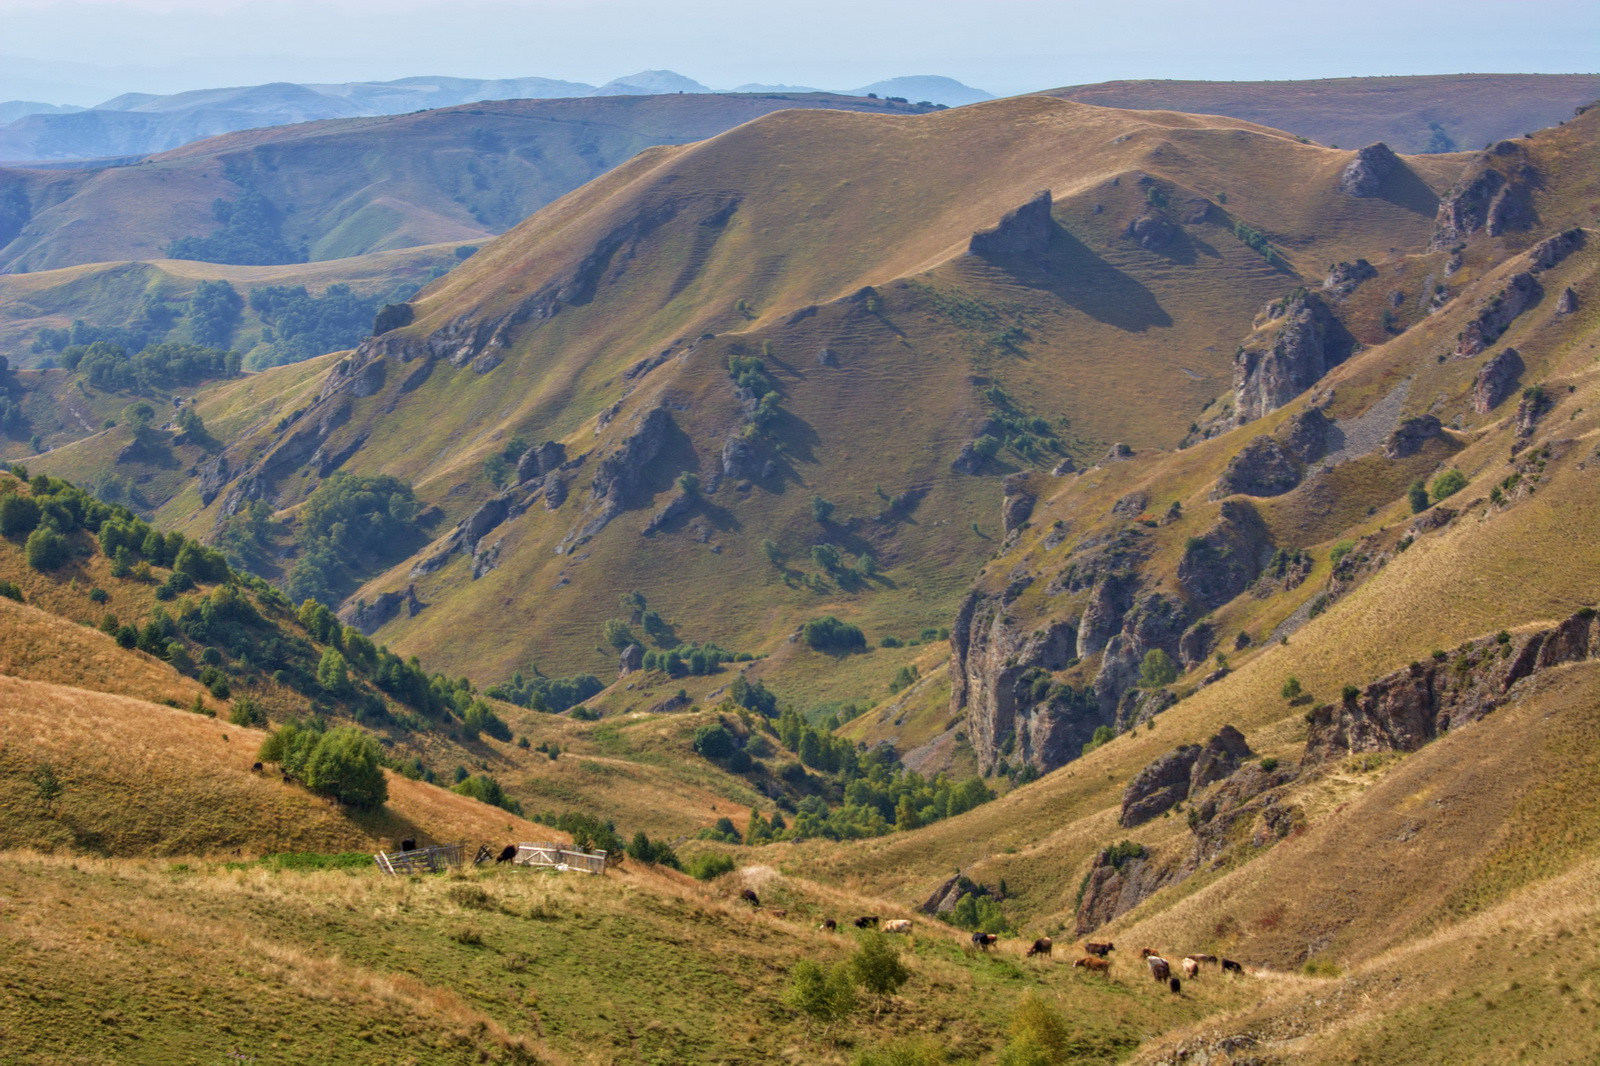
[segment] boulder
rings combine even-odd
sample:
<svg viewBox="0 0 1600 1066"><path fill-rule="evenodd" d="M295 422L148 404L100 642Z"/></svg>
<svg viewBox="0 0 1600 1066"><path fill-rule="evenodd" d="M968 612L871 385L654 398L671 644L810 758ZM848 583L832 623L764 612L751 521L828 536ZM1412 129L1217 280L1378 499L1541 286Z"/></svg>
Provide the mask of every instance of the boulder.
<svg viewBox="0 0 1600 1066"><path fill-rule="evenodd" d="M1518 381L1525 368L1518 352L1513 348L1507 348L1485 362L1476 376L1473 391L1473 405L1476 412L1481 414L1488 413L1514 392Z"/></svg>
<svg viewBox="0 0 1600 1066"><path fill-rule="evenodd" d="M1443 438L1443 428L1438 418L1432 415L1423 415L1403 419L1383 444L1383 455L1389 459L1401 459L1417 453L1431 440Z"/></svg>
<svg viewBox="0 0 1600 1066"><path fill-rule="evenodd" d="M1300 471L1280 444L1273 437L1262 435L1254 438L1231 459L1220 476L1210 498L1215 500L1238 494L1262 497L1277 496L1288 492L1300 484Z"/></svg>
<svg viewBox="0 0 1600 1066"><path fill-rule="evenodd" d="M1579 303L1577 295L1571 287L1566 287L1556 305L1556 313L1560 315L1568 315L1574 313L1578 309Z"/></svg>
<svg viewBox="0 0 1600 1066"><path fill-rule="evenodd" d="M1362 258L1353 262L1342 261L1334 265L1325 279L1323 288L1346 295L1353 291L1361 282L1377 276L1377 270L1366 259Z"/></svg>
<svg viewBox="0 0 1600 1066"><path fill-rule="evenodd" d="M1025 472L1007 475L1003 482L1002 526L1004 534L1009 534L1021 527L1031 516L1037 502L1037 496L1028 489L1028 476Z"/></svg>
<svg viewBox="0 0 1600 1066"><path fill-rule="evenodd" d="M619 678L643 668L644 650L638 643L631 643L619 653Z"/></svg>
<svg viewBox="0 0 1600 1066"><path fill-rule="evenodd" d="M1127 460L1132 458L1136 453L1127 444L1118 442L1113 444L1101 461L1101 465Z"/></svg>
<svg viewBox="0 0 1600 1066"><path fill-rule="evenodd" d="M752 479L759 475L761 458L757 448L740 433L736 432L725 441L721 454L721 467L724 477Z"/></svg>
<svg viewBox="0 0 1600 1066"><path fill-rule="evenodd" d="M1354 197L1365 198L1377 195L1384 181L1404 165L1385 143L1377 142L1357 151L1354 158L1342 171L1338 183L1339 190Z"/></svg>
<svg viewBox="0 0 1600 1066"><path fill-rule="evenodd" d="M546 441L537 446L529 448L518 460L516 475L519 483L524 483L538 477L552 473L566 461L566 450L564 445L554 441Z"/></svg>
<svg viewBox="0 0 1600 1066"><path fill-rule="evenodd" d="M1179 227L1162 215L1154 213L1145 213L1131 220L1124 231L1124 236L1133 241L1145 250L1156 251L1168 246L1179 232Z"/></svg>

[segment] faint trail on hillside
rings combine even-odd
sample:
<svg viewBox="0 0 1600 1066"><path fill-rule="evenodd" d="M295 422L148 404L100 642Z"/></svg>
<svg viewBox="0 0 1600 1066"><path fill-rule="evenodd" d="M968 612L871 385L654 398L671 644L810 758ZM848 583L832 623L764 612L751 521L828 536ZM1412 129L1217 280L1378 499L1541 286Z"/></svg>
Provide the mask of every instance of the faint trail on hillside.
<svg viewBox="0 0 1600 1066"><path fill-rule="evenodd" d="M1401 410L1413 382L1408 378L1362 414L1353 418L1333 421L1329 434L1330 449L1324 458L1307 471L1307 479L1322 473L1345 461L1366 455L1377 449L1398 425Z"/></svg>

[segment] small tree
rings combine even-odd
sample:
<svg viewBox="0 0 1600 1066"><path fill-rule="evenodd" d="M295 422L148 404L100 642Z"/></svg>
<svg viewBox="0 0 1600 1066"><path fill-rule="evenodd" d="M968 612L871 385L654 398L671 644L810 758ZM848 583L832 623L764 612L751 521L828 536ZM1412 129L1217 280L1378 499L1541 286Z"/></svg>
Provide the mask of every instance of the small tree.
<svg viewBox="0 0 1600 1066"><path fill-rule="evenodd" d="M313 791L330 797L347 806L366 809L380 807L387 800L387 783L381 768L382 752L376 739L361 730L346 726L329 730L317 744L306 764L304 772L305 785Z"/></svg>
<svg viewBox="0 0 1600 1066"><path fill-rule="evenodd" d="M848 964L854 979L878 1001L875 1013L880 1012L885 1000L897 992L910 977L910 971L900 959L898 948L890 943L886 935L876 930L869 930L861 935L857 951L851 957Z"/></svg>
<svg viewBox="0 0 1600 1066"><path fill-rule="evenodd" d="M737 749L732 735L722 724L710 724L700 728L696 733L694 741L694 750L705 758L715 760L727 759Z"/></svg>
<svg viewBox="0 0 1600 1066"><path fill-rule="evenodd" d="M835 509L835 505L831 502L819 495L814 495L811 499L811 509L814 520L823 524L827 523Z"/></svg>
<svg viewBox="0 0 1600 1066"><path fill-rule="evenodd" d="M39 765L30 776L36 793L44 808L47 816L53 814L53 806L65 791L65 787L58 778L51 763L46 762Z"/></svg>
<svg viewBox="0 0 1600 1066"><path fill-rule="evenodd" d="M1419 513L1429 506L1429 494L1423 481L1419 478L1409 486L1407 493L1409 503L1413 513Z"/></svg>
<svg viewBox="0 0 1600 1066"><path fill-rule="evenodd" d="M338 650L330 647L324 651L319 663L317 675L319 685L327 692L335 696L344 694L350 686L347 662Z"/></svg>
<svg viewBox="0 0 1600 1066"><path fill-rule="evenodd" d="M787 1003L814 1024L822 1024L824 1036L833 1024L845 1018L856 1009L857 999L849 966L844 963L825 968L811 959L803 959L795 965L790 976L790 985L784 997Z"/></svg>
<svg viewBox="0 0 1600 1066"><path fill-rule="evenodd" d="M677 486L683 495L693 499L699 495L701 481L698 474L691 471L684 471L677 479Z"/></svg>
<svg viewBox="0 0 1600 1066"><path fill-rule="evenodd" d="M603 623L602 634L606 643L619 652L625 649L630 645L638 643L627 624L619 619L608 619Z"/></svg>
<svg viewBox="0 0 1600 1066"><path fill-rule="evenodd" d="M9 537L25 536L34 531L41 519L41 510L36 502L32 498L11 493L0 497L0 534Z"/></svg>
<svg viewBox="0 0 1600 1066"><path fill-rule="evenodd" d="M1301 696L1303 689L1298 678L1292 675L1285 680L1280 691L1283 698L1291 703Z"/></svg>
<svg viewBox="0 0 1600 1066"><path fill-rule="evenodd" d="M60 534L46 527L36 528L28 537L25 546L26 559L29 565L35 569L42 571L55 569L63 565L70 559L71 551L68 541Z"/></svg>
<svg viewBox="0 0 1600 1066"><path fill-rule="evenodd" d="M1036 992L1030 991L1021 1001L1011 1019L1007 1043L998 1060L1001 1066L1044 1066L1071 1061L1074 1048L1071 1033L1064 1015Z"/></svg>
<svg viewBox="0 0 1600 1066"><path fill-rule="evenodd" d="M1155 648L1146 653L1141 664L1140 679L1141 687L1151 689L1163 687L1175 681L1178 675L1177 666L1163 649Z"/></svg>

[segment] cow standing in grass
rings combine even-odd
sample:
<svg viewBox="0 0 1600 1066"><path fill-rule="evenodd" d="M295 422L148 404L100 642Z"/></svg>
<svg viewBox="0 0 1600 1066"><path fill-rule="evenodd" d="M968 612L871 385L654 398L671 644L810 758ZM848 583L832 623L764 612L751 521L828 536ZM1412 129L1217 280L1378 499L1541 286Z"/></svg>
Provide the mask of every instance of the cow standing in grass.
<svg viewBox="0 0 1600 1066"><path fill-rule="evenodd" d="M1037 955L1052 956L1053 940L1049 937L1041 937L1036 939L1026 952L1027 957L1033 957Z"/></svg>
<svg viewBox="0 0 1600 1066"><path fill-rule="evenodd" d="M998 938L996 934L981 932L974 932L971 936L971 941L974 946L980 950L987 951L994 946Z"/></svg>

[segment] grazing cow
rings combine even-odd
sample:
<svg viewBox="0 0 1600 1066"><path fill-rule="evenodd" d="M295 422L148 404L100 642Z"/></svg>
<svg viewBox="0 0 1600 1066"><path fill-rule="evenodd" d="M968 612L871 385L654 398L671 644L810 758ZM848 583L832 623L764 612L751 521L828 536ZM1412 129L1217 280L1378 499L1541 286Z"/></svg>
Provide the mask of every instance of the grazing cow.
<svg viewBox="0 0 1600 1066"><path fill-rule="evenodd" d="M998 938L996 934L980 932L974 932L971 936L971 943L980 950L986 951L996 944Z"/></svg>
<svg viewBox="0 0 1600 1066"><path fill-rule="evenodd" d="M1186 957L1192 959L1198 964L1205 964L1218 965L1219 961L1217 956L1201 953L1193 953Z"/></svg>
<svg viewBox="0 0 1600 1066"><path fill-rule="evenodd" d="M760 907L760 903L758 895L751 889L745 887L740 894L740 898L755 907Z"/></svg>
<svg viewBox="0 0 1600 1066"><path fill-rule="evenodd" d="M773 909L770 913L773 917L781 919L786 917L788 913L786 909Z"/></svg>
<svg viewBox="0 0 1600 1066"><path fill-rule="evenodd" d="M1179 978L1175 977L1171 977L1168 982L1170 992L1174 994L1181 994L1181 982Z"/></svg>
<svg viewBox="0 0 1600 1066"><path fill-rule="evenodd" d="M1052 955L1053 940L1049 937L1041 937L1036 939L1026 952L1027 957L1033 957L1037 955Z"/></svg>
<svg viewBox="0 0 1600 1066"><path fill-rule="evenodd" d="M1152 953L1144 956L1154 980L1158 982L1168 982L1171 978L1170 964L1162 958Z"/></svg>
<svg viewBox="0 0 1600 1066"><path fill-rule="evenodd" d="M821 924L819 928L826 931L833 932L837 931L837 920L830 918L826 918Z"/></svg>
<svg viewBox="0 0 1600 1066"><path fill-rule="evenodd" d="M251 773L260 774L264 772L264 764L258 761L254 763L251 769Z"/></svg>
<svg viewBox="0 0 1600 1066"><path fill-rule="evenodd" d="M495 860L498 865L512 860L515 856L518 850L516 845L512 844L507 844L500 852Z"/></svg>
<svg viewBox="0 0 1600 1066"><path fill-rule="evenodd" d="M1101 943L1093 942L1086 942L1084 948L1087 953L1104 958L1114 949L1114 944L1110 942Z"/></svg>
<svg viewBox="0 0 1600 1066"><path fill-rule="evenodd" d="M1199 963L1191 957L1185 957L1181 962L1181 968L1185 977L1192 980L1197 977L1199 970Z"/></svg>
<svg viewBox="0 0 1600 1066"><path fill-rule="evenodd" d="M1083 968L1092 973L1097 973L1108 975L1111 964L1108 959L1091 955L1079 959L1073 964L1075 968Z"/></svg>
<svg viewBox="0 0 1600 1066"><path fill-rule="evenodd" d="M1236 973L1243 974L1244 970L1241 964L1233 960L1225 958L1221 960L1221 967L1224 973L1232 972Z"/></svg>
<svg viewBox="0 0 1600 1066"><path fill-rule="evenodd" d="M861 929L876 927L879 922L878 916L863 916L855 919L854 924L856 928Z"/></svg>
<svg viewBox="0 0 1600 1066"><path fill-rule="evenodd" d="M412 851L417 849L417 843L415 839L408 839L401 840L400 845L400 851Z"/></svg>
<svg viewBox="0 0 1600 1066"><path fill-rule="evenodd" d="M885 922L882 927L884 932L910 934L912 930L912 921L904 919L897 919Z"/></svg>

